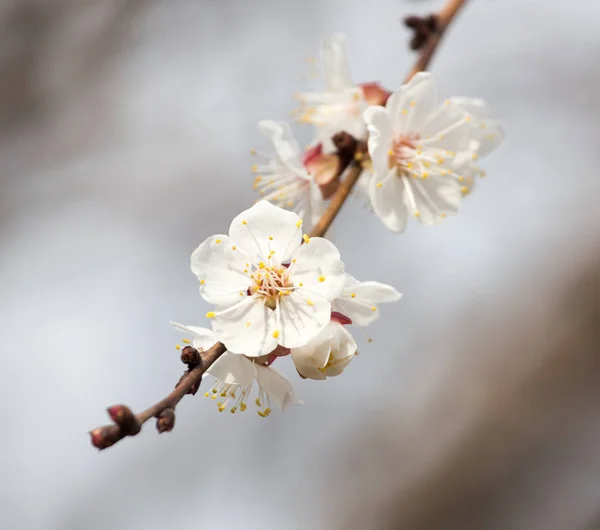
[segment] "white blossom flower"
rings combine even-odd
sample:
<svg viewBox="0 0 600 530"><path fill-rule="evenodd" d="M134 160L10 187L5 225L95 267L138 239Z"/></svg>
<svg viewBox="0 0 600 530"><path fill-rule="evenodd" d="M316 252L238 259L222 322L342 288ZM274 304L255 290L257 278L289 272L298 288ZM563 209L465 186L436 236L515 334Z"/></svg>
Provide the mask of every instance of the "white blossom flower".
<svg viewBox="0 0 600 530"><path fill-rule="evenodd" d="M258 123L259 131L272 142L275 152L274 156L260 153L269 160L267 164L253 166L252 171L258 174L255 178L253 188L258 191L262 199L266 200L279 207L294 211L302 218L310 220L310 226L314 225L326 206L317 184L311 176L303 163L303 154L287 123L264 120Z"/></svg>
<svg viewBox="0 0 600 530"><path fill-rule="evenodd" d="M484 101L464 98L451 98L440 104L437 80L428 73L418 73L411 81L394 92L387 101L386 107L375 106L368 108L364 115L370 133L368 143L374 171L370 186L372 208L389 230L401 233L405 228L408 215L412 215L425 225L437 224L448 215L456 214L461 204L461 197L469 192L477 174L482 174L475 160L488 154L496 148L504 137L503 129L490 115L489 107Z"/></svg>
<svg viewBox="0 0 600 530"><path fill-rule="evenodd" d="M379 310L376 304L392 302L399 300L403 296L394 287L374 281L369 281L361 282L357 280L352 276L346 273L346 280L343 291L339 297L333 302L333 310L338 312L351 319L353 323L359 326L366 326L370 324L379 317Z"/></svg>
<svg viewBox="0 0 600 530"><path fill-rule="evenodd" d="M366 138L367 130L363 117L363 113L370 104L383 104L389 94L375 83L368 83L357 85L353 80L346 48L346 36L338 33L324 40L321 49L322 68L326 87L323 92L304 92L297 96L300 101L300 107L297 112L298 120L302 122L310 123L316 126L317 136L316 143L322 143L325 152L330 152L334 149L331 138L336 132L345 131L356 138Z"/></svg>
<svg viewBox="0 0 600 530"><path fill-rule="evenodd" d="M233 353L254 357L270 353L279 345L288 348L302 346L319 333L330 321L331 303L342 292L345 279L344 267L337 249L331 242L319 237L302 236L302 220L295 213L281 209L264 200L238 215L232 222L228 234L209 237L191 255L191 270L200 280L200 294L208 302L217 306L207 313L217 337Z"/></svg>
<svg viewBox="0 0 600 530"><path fill-rule="evenodd" d="M291 348L291 356L300 375L306 378L320 380L339 375L351 361L356 353L357 347L352 335L337 321L332 319L328 325L315 337L305 345L298 348Z"/></svg>
<svg viewBox="0 0 600 530"><path fill-rule="evenodd" d="M291 381L269 365L261 364L242 355L233 354L227 351L212 364L203 376L210 375L217 380L210 391L205 392L205 396L217 401L218 410L222 412L228 408L232 414L238 411L244 412L251 397L255 381L258 387L258 394L254 401L258 408L257 412L259 416L265 417L270 414L272 401L284 412L290 405L303 403L296 398ZM193 335L192 346L197 349L206 351L218 341L213 331L205 328L190 326L184 326L174 322L170 322L175 328Z"/></svg>

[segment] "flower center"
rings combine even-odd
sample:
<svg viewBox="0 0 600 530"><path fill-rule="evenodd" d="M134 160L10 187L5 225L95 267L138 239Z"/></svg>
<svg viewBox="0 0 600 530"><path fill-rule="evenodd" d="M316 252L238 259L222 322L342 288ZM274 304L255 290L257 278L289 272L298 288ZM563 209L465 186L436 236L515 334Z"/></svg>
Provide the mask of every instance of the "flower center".
<svg viewBox="0 0 600 530"><path fill-rule="evenodd" d="M419 133L409 133L407 134L400 134L395 136L392 141L391 147L388 153L388 167L391 169L395 167L398 171L399 176L408 169L410 169L416 153L416 146L415 142L419 139Z"/></svg>
<svg viewBox="0 0 600 530"><path fill-rule="evenodd" d="M261 262L256 270L251 276L253 283L247 294L256 295L264 299L264 304L271 309L275 309L277 305L277 301L279 297L288 295L295 289L290 279L288 269L282 265L275 265L269 266Z"/></svg>

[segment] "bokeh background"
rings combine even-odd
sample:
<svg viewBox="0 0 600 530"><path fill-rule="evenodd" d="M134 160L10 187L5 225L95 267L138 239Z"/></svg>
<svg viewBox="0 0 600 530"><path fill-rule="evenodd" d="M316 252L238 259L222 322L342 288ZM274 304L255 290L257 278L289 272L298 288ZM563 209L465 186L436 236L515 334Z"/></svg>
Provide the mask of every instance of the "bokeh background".
<svg viewBox="0 0 600 530"><path fill-rule="evenodd" d="M216 528L243 530L347 528L548 530L600 528L600 279L599 141L600 137L600 4L593 0L472 0L450 30L430 69L440 77L446 94L487 98L508 131L508 142L484 164L487 173L458 216L433 229L412 223L402 236L387 233L358 201L347 203L337 222L335 237L347 267L356 277L394 284L405 295L400 303L382 308L382 318L369 329L373 344L358 337L360 354L341 377L321 382L295 380L304 405L264 420L253 414L222 414L200 395L180 403L175 431L158 436L150 422L142 434L100 454L90 446L86 431L106 422L105 407L122 401L139 411L168 392L183 370L174 346L181 338L167 323L204 324L206 308L189 267L189 253L209 235L226 230L232 217L253 203L250 148L267 148L255 129L258 119L286 119L293 107L291 95L313 82L307 57L316 56L321 38L338 30L347 34L356 81L379 81L393 89L413 62L400 16L435 10L441 2L384 0L164 0L3 0L0 4L0 333L1 371L0 527L27 530L187 529ZM292 376L294 368L283 359L281 368Z"/></svg>

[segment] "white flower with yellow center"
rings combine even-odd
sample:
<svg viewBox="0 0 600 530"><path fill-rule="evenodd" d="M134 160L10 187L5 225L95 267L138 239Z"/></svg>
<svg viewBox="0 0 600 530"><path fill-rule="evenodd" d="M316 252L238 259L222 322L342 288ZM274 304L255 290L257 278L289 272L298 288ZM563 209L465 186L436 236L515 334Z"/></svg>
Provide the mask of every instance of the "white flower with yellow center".
<svg viewBox="0 0 600 530"><path fill-rule="evenodd" d="M259 416L264 417L270 415L272 402L284 412L290 405L303 404L295 396L292 383L278 371L271 367L241 355L225 352L206 372L203 377L208 375L213 376L216 380L215 384L204 395L216 401L219 411L228 410L232 413L246 411L248 403L253 402L258 408L257 412ZM211 330L202 327L186 326L171 322L175 328L193 335L192 346L197 349L206 351L218 341L215 335ZM257 397L252 396L255 381L258 388Z"/></svg>
<svg viewBox="0 0 600 530"><path fill-rule="evenodd" d="M262 199L266 200L279 207L296 212L301 218L309 219L312 227L316 221L326 205L318 187L302 162L304 153L300 148L287 123L264 120L258 123L259 129L272 143L275 151L274 155L259 153L253 149L253 154L260 154L267 159L267 164L253 165L252 170L256 175L253 187L258 191Z"/></svg>
<svg viewBox="0 0 600 530"><path fill-rule="evenodd" d="M436 224L449 215L456 214L460 206L462 196L470 192L476 175L483 174L474 161L492 152L504 138L502 128L490 115L489 107L481 100L462 98L450 98L440 104L437 80L428 73L418 73L410 82L396 90L389 98L385 107L373 106L366 110L364 117L369 129L368 143L374 174L370 182L370 195L372 207L387 228L397 233L405 230L408 214L413 216L426 225Z"/></svg>
<svg viewBox="0 0 600 530"><path fill-rule="evenodd" d="M321 54L323 74L326 87L323 92L307 92L296 95L300 102L300 106L297 112L297 119L302 122L311 123L317 127L317 141L322 142L326 153L332 150L331 136L337 132L344 130L357 138L366 138L366 127L363 117L363 112L368 106L361 89L353 81L346 49L346 37L342 34L335 34L329 38L323 40Z"/></svg>
<svg viewBox="0 0 600 530"><path fill-rule="evenodd" d="M306 378L321 380L341 374L356 354L357 346L351 334L336 320L332 319L328 325L315 337L305 345L298 348L291 348L291 356L299 374Z"/></svg>
<svg viewBox="0 0 600 530"><path fill-rule="evenodd" d="M383 104L389 93L374 83L366 83L358 85L353 81L346 47L347 37L342 34L335 34L323 41L321 49L322 68L325 85L325 90L320 92L306 92L296 95L300 102L300 107L295 113L298 121L315 125L317 133L316 143L322 143L324 151L328 153L334 149L331 137L342 130L359 139L366 138L367 130L363 116L364 112L370 104Z"/></svg>
<svg viewBox="0 0 600 530"><path fill-rule="evenodd" d="M345 280L344 267L337 249L332 243L320 237L310 238L302 233L302 220L295 213L281 209L265 201L261 201L232 220L228 235L215 235L203 242L191 255L191 270L200 280L200 294L206 301L216 305L215 310L207 312L207 317L212 319L212 327L218 339L233 353L254 357L270 353L279 345L288 348L301 347L318 334L330 321L331 303L342 292Z"/></svg>
<svg viewBox="0 0 600 530"><path fill-rule="evenodd" d="M351 319L354 324L363 327L369 325L379 317L379 311L378 304L392 302L400 300L402 296L394 287L374 281L370 281L360 282L350 275L346 273L346 280L343 291L340 295L333 303L333 310L338 312Z"/></svg>

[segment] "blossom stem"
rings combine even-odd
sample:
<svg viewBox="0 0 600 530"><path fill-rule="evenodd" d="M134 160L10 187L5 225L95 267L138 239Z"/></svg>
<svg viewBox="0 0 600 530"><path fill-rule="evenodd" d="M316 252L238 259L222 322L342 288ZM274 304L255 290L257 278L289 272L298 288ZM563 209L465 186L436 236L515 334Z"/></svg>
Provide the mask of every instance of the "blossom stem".
<svg viewBox="0 0 600 530"><path fill-rule="evenodd" d="M436 23L436 31L430 34L426 43L422 48L416 62L405 79L405 83L409 82L417 73L426 70L436 51L440 43L445 32L467 0L448 0L444 6L434 15Z"/></svg>
<svg viewBox="0 0 600 530"><path fill-rule="evenodd" d="M352 164L343 181L330 201L326 210L310 232L308 237L322 237L327 231L351 192L353 187L358 180L362 172L362 168L358 165Z"/></svg>

